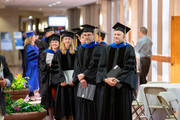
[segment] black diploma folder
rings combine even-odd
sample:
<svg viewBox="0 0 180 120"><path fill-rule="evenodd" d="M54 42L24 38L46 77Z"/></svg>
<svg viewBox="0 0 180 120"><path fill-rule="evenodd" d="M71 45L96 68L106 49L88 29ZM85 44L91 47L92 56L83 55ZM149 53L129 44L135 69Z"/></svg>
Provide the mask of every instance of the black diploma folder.
<svg viewBox="0 0 180 120"><path fill-rule="evenodd" d="M112 67L114 68L110 70L106 75L106 77L112 77L116 78L121 72L121 68L117 65L114 67ZM119 82L115 85L119 90L121 88L122 84Z"/></svg>

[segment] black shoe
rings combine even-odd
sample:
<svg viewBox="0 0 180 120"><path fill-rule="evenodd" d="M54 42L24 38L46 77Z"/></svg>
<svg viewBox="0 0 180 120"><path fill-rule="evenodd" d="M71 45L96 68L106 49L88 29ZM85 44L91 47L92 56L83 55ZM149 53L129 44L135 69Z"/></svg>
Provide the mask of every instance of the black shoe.
<svg viewBox="0 0 180 120"><path fill-rule="evenodd" d="M30 92L29 94L29 98L31 96L34 96L34 92Z"/></svg>

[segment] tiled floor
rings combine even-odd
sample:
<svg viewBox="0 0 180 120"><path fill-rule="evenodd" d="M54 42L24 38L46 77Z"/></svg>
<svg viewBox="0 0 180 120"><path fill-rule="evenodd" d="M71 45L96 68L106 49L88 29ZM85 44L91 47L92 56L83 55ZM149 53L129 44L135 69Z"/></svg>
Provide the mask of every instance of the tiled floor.
<svg viewBox="0 0 180 120"><path fill-rule="evenodd" d="M38 90L36 91L35 92L35 96L30 98L29 97L28 95L26 96L25 101L28 101L30 99L34 100L30 103L35 104L39 104L41 100L41 98ZM10 71L15 75L15 74L19 73L23 74L23 70L22 70L20 65L18 66L9 66ZM49 116L45 116L47 117L42 120L49 120ZM143 115L140 120L146 120L146 119ZM134 118L137 116L134 114L133 117ZM21 61L20 62L21 64Z"/></svg>

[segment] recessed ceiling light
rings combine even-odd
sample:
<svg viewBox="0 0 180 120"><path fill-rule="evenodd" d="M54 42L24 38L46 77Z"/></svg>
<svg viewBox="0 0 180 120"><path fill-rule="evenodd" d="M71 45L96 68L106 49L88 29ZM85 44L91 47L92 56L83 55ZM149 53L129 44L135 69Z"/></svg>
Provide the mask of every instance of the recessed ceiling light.
<svg viewBox="0 0 180 120"><path fill-rule="evenodd" d="M11 0L6 0L6 2L9 2Z"/></svg>
<svg viewBox="0 0 180 120"><path fill-rule="evenodd" d="M56 5L56 3L52 3L52 5Z"/></svg>
<svg viewBox="0 0 180 120"><path fill-rule="evenodd" d="M40 11L42 11L42 8L39 8Z"/></svg>
<svg viewBox="0 0 180 120"><path fill-rule="evenodd" d="M55 3L59 4L62 2L58 1Z"/></svg>
<svg viewBox="0 0 180 120"><path fill-rule="evenodd" d="M52 7L52 5L50 4L47 6Z"/></svg>

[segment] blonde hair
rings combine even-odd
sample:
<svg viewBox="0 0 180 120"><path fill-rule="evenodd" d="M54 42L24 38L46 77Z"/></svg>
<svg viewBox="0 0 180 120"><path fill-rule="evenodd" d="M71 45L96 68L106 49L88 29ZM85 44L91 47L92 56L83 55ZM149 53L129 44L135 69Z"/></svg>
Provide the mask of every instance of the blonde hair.
<svg viewBox="0 0 180 120"><path fill-rule="evenodd" d="M60 44L60 49L62 53L62 54L66 54L66 50L64 42L62 41ZM73 41L70 46L69 52L71 53L69 54L75 54L74 46Z"/></svg>
<svg viewBox="0 0 180 120"><path fill-rule="evenodd" d="M33 43L32 38L34 36L29 36L31 37L26 38L24 43L24 47L25 46L29 44L34 45L34 41Z"/></svg>

